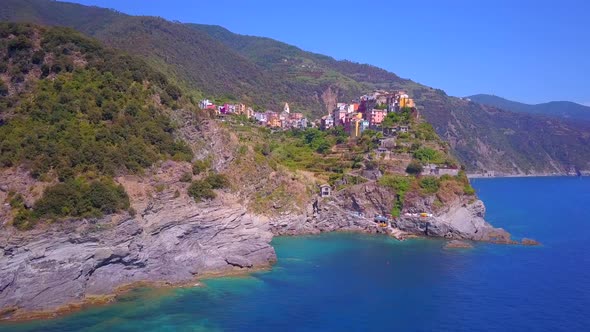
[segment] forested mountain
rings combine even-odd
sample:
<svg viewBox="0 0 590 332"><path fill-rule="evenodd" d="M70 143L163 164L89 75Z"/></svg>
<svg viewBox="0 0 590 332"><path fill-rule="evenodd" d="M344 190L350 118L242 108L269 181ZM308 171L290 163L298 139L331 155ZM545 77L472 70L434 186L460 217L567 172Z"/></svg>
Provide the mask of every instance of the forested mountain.
<svg viewBox="0 0 590 332"><path fill-rule="evenodd" d="M545 103L535 104L529 104L513 101L493 95L483 94L479 94L477 95L469 96L468 98L475 102L486 105L500 108L509 111L514 112L536 114L559 118L574 120L590 120L590 107L567 101L553 101Z"/></svg>
<svg viewBox="0 0 590 332"><path fill-rule="evenodd" d="M68 28L47 28L31 25L0 23L0 169L23 166L33 177L49 184L42 197L32 208L26 207L23 198L17 195L11 198L10 204L16 211L15 226L28 229L40 218L85 217L110 213L129 207L126 192L112 180L118 174L139 172L158 160L169 159L190 160L193 154L186 144L174 137L174 128L166 113L184 102L180 88L168 82L164 75L152 69L142 60L104 48L98 43Z"/></svg>
<svg viewBox="0 0 590 332"><path fill-rule="evenodd" d="M394 74L373 66L344 61L304 51L296 47L270 39L235 34L221 27L170 22L160 18L131 16L105 9L45 0L4 0L0 13L0 20L30 21L50 25L67 25L97 38L111 46L144 57L147 62L157 65L175 82L198 95L228 100L240 100L262 109L275 109L283 102L289 102L292 108L317 116L324 113L338 101L345 101L376 88L405 89L416 101L421 112L443 138L449 142L455 153L467 166L469 171L493 170L502 173L516 174L537 173L563 173L573 169L590 170L590 126L526 114L513 113L448 96L442 90L430 88L399 77Z"/></svg>

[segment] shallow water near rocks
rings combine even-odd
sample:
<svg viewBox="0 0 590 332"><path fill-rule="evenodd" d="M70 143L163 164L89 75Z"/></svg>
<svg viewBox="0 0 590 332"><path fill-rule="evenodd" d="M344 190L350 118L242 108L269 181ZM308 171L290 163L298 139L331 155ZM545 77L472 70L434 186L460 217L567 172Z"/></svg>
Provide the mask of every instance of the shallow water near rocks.
<svg viewBox="0 0 590 332"><path fill-rule="evenodd" d="M590 178L512 178L473 180L474 186L486 204L488 221L511 232L515 238L532 237L542 242L543 246L533 247L477 244L471 249L444 249L444 240L415 239L399 242L386 237L351 234L327 234L316 236L275 238L274 242L279 262L269 271L256 273L246 277L232 277L206 280L203 287L164 290L138 289L124 295L115 304L92 308L56 319L22 323L0 323L0 331L245 331L258 330L302 331L357 330L442 331L590 331L590 256L586 247L590 240Z"/></svg>

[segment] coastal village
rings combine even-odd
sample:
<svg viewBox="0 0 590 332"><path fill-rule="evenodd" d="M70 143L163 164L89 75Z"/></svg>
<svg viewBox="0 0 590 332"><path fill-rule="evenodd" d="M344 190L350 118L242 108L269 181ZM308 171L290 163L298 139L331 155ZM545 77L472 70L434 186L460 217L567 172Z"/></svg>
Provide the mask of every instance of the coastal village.
<svg viewBox="0 0 590 332"><path fill-rule="evenodd" d="M370 130L380 133L379 146L372 152L385 160L395 159L397 157L409 157L411 142L407 139L414 135L412 131L412 123L417 123L420 119L420 114L413 99L404 91L393 91L377 90L346 103L342 102L337 103L335 109L329 111L329 113L314 121L310 121L302 112L291 112L289 104L285 103L282 112L271 111L259 112L241 103L216 105L209 99L200 100L201 109L213 111L218 117L223 118L230 115L241 115L253 121L259 125L276 130L304 130L308 128L317 128L323 131L339 128L352 138L360 138L365 131ZM458 165L426 163L422 167L421 174L440 177L444 175L457 176L459 172ZM412 120L405 123L398 123L401 121L389 121L400 114L404 114Z"/></svg>
<svg viewBox="0 0 590 332"><path fill-rule="evenodd" d="M388 113L398 113L404 109L409 109L415 118L419 117L414 101L403 91L387 91L379 90L369 94L361 96L358 100L354 100L349 103L337 103L336 108L320 119L315 121L310 121L300 112L291 112L289 104L285 103L282 113L269 110L265 112L258 112L241 103L217 105L208 99L201 100L199 104L201 109L214 111L218 116L223 117L229 115L242 115L249 119L254 119L259 125L277 129L305 129L309 127L318 127L322 130L328 130L335 127L342 127L352 137L360 137L363 132L368 129L379 130L384 129L384 133L392 134L396 132L408 132L408 126L400 126L393 128L383 128L382 124Z"/></svg>
<svg viewBox="0 0 590 332"><path fill-rule="evenodd" d="M268 128L273 132L291 132L295 135L309 129L340 137L340 141L321 152L326 160L332 160L332 166L347 160L364 166L345 169L324 171L318 170L319 182L316 193L321 200L334 196L342 189L354 184L363 183L382 183L392 176L418 175L428 183L428 178L457 178L460 173L460 166L448 153L432 127L420 118L420 113L413 99L404 91L391 91L377 90L349 102L337 102L334 109L312 122L302 112L292 112L289 104L285 103L282 112L271 111L259 112L241 103L217 105L207 99L199 101L201 108L212 112L223 122L235 122L233 116L242 116L243 120L248 119L252 125ZM390 227L394 218L399 216L402 211L403 197L395 199L400 202L391 213L380 212L370 217L382 227ZM405 217L417 217L426 221L433 216L431 209L421 209L420 211L404 212ZM363 208L347 211L363 218L367 215ZM319 211L317 199L314 205L314 213ZM244 121L238 121L237 125L245 125Z"/></svg>

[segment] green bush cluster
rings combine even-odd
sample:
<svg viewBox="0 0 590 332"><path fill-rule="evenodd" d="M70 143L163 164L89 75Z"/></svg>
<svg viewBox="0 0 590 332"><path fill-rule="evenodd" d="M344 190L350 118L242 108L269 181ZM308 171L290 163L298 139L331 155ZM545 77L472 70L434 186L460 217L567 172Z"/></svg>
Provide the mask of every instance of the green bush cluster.
<svg viewBox="0 0 590 332"><path fill-rule="evenodd" d="M413 160L414 161L410 162L406 168L406 172L409 174L414 175L418 175L423 172L423 167L421 163L419 161Z"/></svg>
<svg viewBox="0 0 590 332"><path fill-rule="evenodd" d="M129 207L129 199L122 186L115 183L111 180L107 179L87 182L81 179L74 179L59 183L46 189L42 198L35 205L33 210L35 214L40 217L62 218L63 217L95 217L115 212Z"/></svg>
<svg viewBox="0 0 590 332"><path fill-rule="evenodd" d="M192 178L192 174L190 172L186 172L182 174L179 180L182 182L191 182Z"/></svg>
<svg viewBox="0 0 590 332"><path fill-rule="evenodd" d="M385 128L391 128L398 125L406 125L411 123L411 112L412 112L411 108L403 108L398 112L389 112L383 120L382 125Z"/></svg>
<svg viewBox="0 0 590 332"><path fill-rule="evenodd" d="M438 136L436 132L431 124L426 122L421 122L416 126L415 131L416 138L428 141L436 141L438 140Z"/></svg>
<svg viewBox="0 0 590 332"><path fill-rule="evenodd" d="M222 174L218 174L214 173L201 180L193 181L187 190L188 194L192 197L198 202L200 201L214 199L216 195L213 189L221 189L225 188L229 186L229 181L226 176Z"/></svg>
<svg viewBox="0 0 590 332"><path fill-rule="evenodd" d="M440 182L439 179L433 176L427 176L419 179L419 185L422 190L425 194L433 194L437 192L440 186Z"/></svg>
<svg viewBox="0 0 590 332"><path fill-rule="evenodd" d="M42 198L37 201L32 209L27 209L16 198L13 206L17 211L16 216L12 224L19 229L29 229L33 227L38 220L48 219L57 220L69 217L85 218L92 217L99 217L103 215L112 213L129 208L130 204L129 199L123 187L110 179L106 178L96 180L88 181L82 178L76 178L48 187L44 192Z"/></svg>
<svg viewBox="0 0 590 332"><path fill-rule="evenodd" d="M405 195L410 188L413 180L414 182L414 178L412 178L396 175L384 175L377 181L381 185L393 189L395 192L395 198L391 213L393 217L398 217L401 213L405 199Z"/></svg>
<svg viewBox="0 0 590 332"><path fill-rule="evenodd" d="M414 152L413 157L426 164L429 163L440 164L445 162L445 157L439 152L431 148L425 147L421 148L420 148Z"/></svg>
<svg viewBox="0 0 590 332"><path fill-rule="evenodd" d="M329 151L333 144L333 142L329 141L327 137L328 135L327 133L320 130L316 128L311 128L301 132L301 135L306 145L316 152L321 153L325 153Z"/></svg>
<svg viewBox="0 0 590 332"><path fill-rule="evenodd" d="M205 172L210 169L211 165L211 158L207 158L202 160L197 160L193 163L192 168L193 174L198 175L201 173Z"/></svg>

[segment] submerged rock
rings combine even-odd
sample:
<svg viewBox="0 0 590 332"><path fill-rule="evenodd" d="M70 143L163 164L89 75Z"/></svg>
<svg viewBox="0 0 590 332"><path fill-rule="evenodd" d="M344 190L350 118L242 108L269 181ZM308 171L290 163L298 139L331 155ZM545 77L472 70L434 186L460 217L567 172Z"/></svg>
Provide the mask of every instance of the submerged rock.
<svg viewBox="0 0 590 332"><path fill-rule="evenodd" d="M533 239L525 238L524 237L521 241L522 246L523 245L530 246L537 246L541 244L541 243Z"/></svg>
<svg viewBox="0 0 590 332"><path fill-rule="evenodd" d="M456 240L451 240L453 241L449 241L444 247L446 249L450 249L469 248L473 248L473 245L470 243L464 241Z"/></svg>

